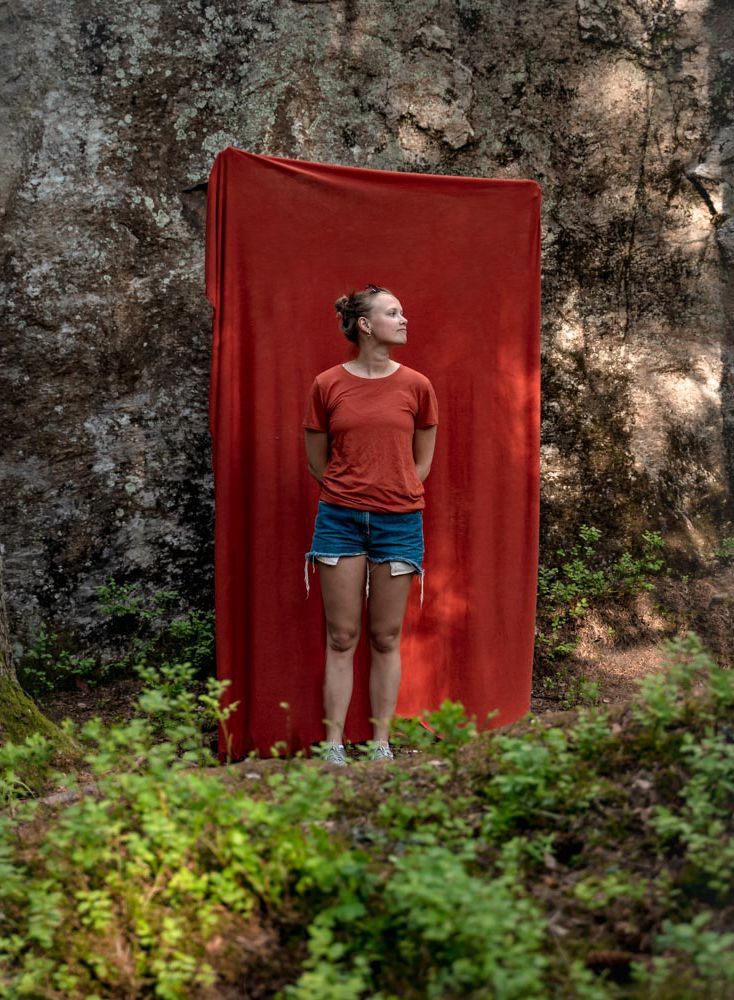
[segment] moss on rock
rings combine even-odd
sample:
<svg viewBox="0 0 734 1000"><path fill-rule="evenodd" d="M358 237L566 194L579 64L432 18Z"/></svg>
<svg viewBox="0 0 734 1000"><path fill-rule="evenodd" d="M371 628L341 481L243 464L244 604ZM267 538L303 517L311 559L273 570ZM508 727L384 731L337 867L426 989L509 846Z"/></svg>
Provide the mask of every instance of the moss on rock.
<svg viewBox="0 0 734 1000"><path fill-rule="evenodd" d="M67 733L43 714L35 703L23 690L11 674L0 671L0 742L22 743L27 737L35 733L39 733L50 741L60 756L76 758L80 752L78 745Z"/></svg>

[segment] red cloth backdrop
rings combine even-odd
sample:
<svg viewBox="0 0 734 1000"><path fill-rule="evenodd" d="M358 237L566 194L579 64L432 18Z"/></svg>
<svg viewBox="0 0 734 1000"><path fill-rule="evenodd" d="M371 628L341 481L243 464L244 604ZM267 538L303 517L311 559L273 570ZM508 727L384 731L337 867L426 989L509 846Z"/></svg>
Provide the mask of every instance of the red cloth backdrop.
<svg viewBox="0 0 734 1000"><path fill-rule="evenodd" d="M307 470L302 419L307 391L317 373L355 354L338 327L333 304L338 295L372 282L386 286L400 299L409 322L409 341L391 356L428 376L437 394L440 422L432 470L426 482L424 606L420 607L417 577L409 597L402 638L402 677L397 714L410 715L437 708L445 698L461 701L481 729L507 724L529 710L535 621L539 522L540 188L535 181L426 174L353 167L256 154L229 146L217 155L209 177L206 246L206 293L214 308L210 411L215 487L215 585L217 673L231 682L223 703L240 703L228 722L232 760L255 750L267 757L278 740L289 753L323 739L324 614L316 569L306 598L303 557L310 546L320 487ZM357 742L371 738L367 617L365 611L345 737ZM220 726L219 759L227 750Z"/></svg>

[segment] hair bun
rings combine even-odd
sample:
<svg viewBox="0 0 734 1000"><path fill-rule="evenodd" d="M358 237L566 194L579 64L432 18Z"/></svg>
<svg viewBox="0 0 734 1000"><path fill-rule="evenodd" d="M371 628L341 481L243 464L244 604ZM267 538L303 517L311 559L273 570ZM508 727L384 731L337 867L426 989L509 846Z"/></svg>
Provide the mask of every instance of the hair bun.
<svg viewBox="0 0 734 1000"><path fill-rule="evenodd" d="M354 304L351 299L351 296L346 295L342 295L335 301L335 309L343 318L354 312Z"/></svg>
<svg viewBox="0 0 734 1000"><path fill-rule="evenodd" d="M359 345L359 331L357 324L361 316L368 316L372 307L375 294L382 292L390 292L386 287L370 284L364 290L356 291L353 287L349 294L340 296L334 303L334 307L341 319L341 329L348 340L355 345Z"/></svg>

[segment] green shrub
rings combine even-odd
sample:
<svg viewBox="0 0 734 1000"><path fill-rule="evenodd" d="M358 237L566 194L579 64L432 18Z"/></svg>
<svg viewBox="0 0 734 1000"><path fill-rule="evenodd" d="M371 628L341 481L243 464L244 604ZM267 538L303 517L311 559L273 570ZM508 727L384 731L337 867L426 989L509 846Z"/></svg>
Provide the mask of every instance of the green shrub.
<svg viewBox="0 0 734 1000"><path fill-rule="evenodd" d="M644 728L656 746L664 746L670 730L688 722L714 720L734 704L734 674L718 667L696 633L689 632L683 639L666 640L661 644L665 653L666 669L641 678L638 685L638 697L631 707L632 715ZM674 744L678 738L673 735ZM701 690L696 693L697 685Z"/></svg>
<svg viewBox="0 0 734 1000"><path fill-rule="evenodd" d="M295 984L282 990L282 996L288 1000L312 1000L324 996L417 997L438 998L473 995L473 990L482 990L480 995L522 1000L546 997L543 976L547 961L541 950L546 935L542 910L519 889L513 873L486 880L469 872L474 850L470 844L458 853L438 845L412 850L393 858L393 867L379 899L354 914L346 935L340 932L341 922L332 910L325 908L311 924L307 970Z"/></svg>
<svg viewBox="0 0 734 1000"><path fill-rule="evenodd" d="M589 909L606 909L612 901L619 899L643 901L649 891L649 886L634 873L621 869L616 871L609 871L603 875L594 874L580 880L574 887L574 896Z"/></svg>
<svg viewBox="0 0 734 1000"><path fill-rule="evenodd" d="M98 658L71 653L62 646L60 636L55 633L50 633L42 626L18 665L18 679L24 689L33 694L45 693L57 689L72 687L79 680L92 684L101 682L108 677L109 672L100 662Z"/></svg>
<svg viewBox="0 0 734 1000"><path fill-rule="evenodd" d="M694 635L669 645L671 663L659 682L643 682L638 705L617 723L602 709L583 710L567 730L540 724L522 733L478 733L459 703L444 702L426 730L417 719L401 720L402 731L424 738L431 755L340 773L303 758L276 761L248 776L248 765L218 768L205 741L206 726L226 723L233 706L220 710L222 686L212 679L205 695L191 692L192 664L163 661L140 669L145 686L130 722L110 727L92 719L79 732L93 786L70 775L57 777L79 799L52 807L39 805L23 775L31 765L48 768L47 745L31 740L0 755L0 785L6 810L0 815L0 994L54 999L113 996L180 998L233 993L251 976L254 989L288 998L411 1000L427 997L575 997L596 1000L630 995L661 1000L694 996L728 997L732 986L730 915L726 890L732 875L732 674L715 665ZM618 963L615 982L603 967L605 954Z"/></svg>
<svg viewBox="0 0 734 1000"><path fill-rule="evenodd" d="M245 922L262 906L280 907L291 893L305 900L331 892L349 868L350 856L324 826L334 809L329 800L333 781L328 774L299 768L270 777L270 801L223 793L220 782L197 769L216 762L202 742L192 695L184 689L189 665L167 665L165 676L170 690L179 689L167 702L159 687L144 691L138 701L139 715L126 724L107 728L96 718L83 726L78 737L86 746L86 764L95 777L94 790L62 809L31 857L21 864L13 824L1 826L0 955L6 972L5 985L23 994L50 996L59 990L75 996L148 993L170 998L185 996L194 987L210 985L216 977L208 960L206 946L225 914ZM224 724L231 710L211 709L213 696L225 687L212 679L202 710ZM39 750L28 742L26 756ZM67 778L65 784L72 789L78 784Z"/></svg>
<svg viewBox="0 0 734 1000"><path fill-rule="evenodd" d="M439 843L446 845L460 845L472 836L472 831L463 814L470 809L473 801L471 797L449 797L444 788L451 778L449 773L433 773L432 765L423 765L422 770L429 772L425 792L415 799L408 794L415 781L415 775L393 767L391 777L383 783L385 794L374 815L374 825L392 843L429 845Z"/></svg>
<svg viewBox="0 0 734 1000"><path fill-rule="evenodd" d="M193 676L200 677L210 671L214 661L214 612L197 609L185 611L180 609L181 597L175 590L160 590L146 597L139 583L121 585L112 578L97 588L97 614L99 637L124 650L118 658L84 655L67 650L59 633L49 633L43 625L18 665L18 678L24 689L35 695L76 686L80 680L92 687L117 677L133 675L139 666L156 666L166 662L189 662L194 667Z"/></svg>
<svg viewBox="0 0 734 1000"><path fill-rule="evenodd" d="M107 630L128 637L128 652L116 665L119 672L141 663L156 664L167 661L190 662L198 674L212 665L214 650L214 612L199 610L181 611L181 597L176 590L164 590L145 595L139 583L120 585L111 578L97 589L100 614L107 617Z"/></svg>
<svg viewBox="0 0 734 1000"><path fill-rule="evenodd" d="M708 886L723 897L730 893L734 882L734 840L731 835L731 818L734 813L734 745L731 732L717 734L709 730L706 736L699 741L688 732L682 734L679 753L690 776L679 794L680 807L675 811L667 806L655 805L652 820L653 827L664 842L672 840L682 847L694 870L702 875Z"/></svg>
<svg viewBox="0 0 734 1000"><path fill-rule="evenodd" d="M642 553L637 557L626 551L614 562L608 564L596 549L603 534L600 529L584 524L579 529L580 542L568 549L558 548L555 553L557 564L539 567L536 642L541 662L560 659L574 650L578 641L573 632L575 621L584 617L594 602L632 594L654 587L649 578L661 572L666 566L659 553L666 543L658 532L642 532Z"/></svg>
<svg viewBox="0 0 734 1000"><path fill-rule="evenodd" d="M481 834L491 840L499 840L514 830L531 828L549 822L560 822L563 817L575 812L585 812L607 784L597 776L594 766L576 757L568 735L555 726L515 737L498 733L491 744L493 755L493 774L480 791L486 803Z"/></svg>
<svg viewBox="0 0 734 1000"><path fill-rule="evenodd" d="M733 557L734 557L734 536L725 536L717 547L714 553L715 557L723 561L727 561Z"/></svg>
<svg viewBox="0 0 734 1000"><path fill-rule="evenodd" d="M473 741L477 735L476 717L467 718L463 704L445 698L437 710L424 712L419 717L407 718L398 717L393 721L391 739L398 746L410 746L425 750L432 749L439 755L454 761L458 749ZM496 710L487 717L496 714Z"/></svg>
<svg viewBox="0 0 734 1000"><path fill-rule="evenodd" d="M54 755L54 747L49 739L36 732L27 737L23 744L16 744L8 740L0 746L0 808L9 808L12 812L18 803L29 795L33 795L35 786L50 774L51 766Z"/></svg>
<svg viewBox="0 0 734 1000"><path fill-rule="evenodd" d="M711 1000L728 1000L734 993L734 934L729 932L720 933L707 928L714 915L709 911L701 911L689 921L677 922L668 919L664 920L660 931L655 937L654 946L657 953L649 963L633 962L632 973L633 981L640 987L644 997L667 998L707 997Z"/></svg>

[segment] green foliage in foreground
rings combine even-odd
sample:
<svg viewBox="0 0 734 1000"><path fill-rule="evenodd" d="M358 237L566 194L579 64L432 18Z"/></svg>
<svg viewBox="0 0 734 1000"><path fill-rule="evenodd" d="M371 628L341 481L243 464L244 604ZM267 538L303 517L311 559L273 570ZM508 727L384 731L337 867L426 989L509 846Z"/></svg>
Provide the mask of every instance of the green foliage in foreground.
<svg viewBox="0 0 734 1000"><path fill-rule="evenodd" d="M712 662L693 633L670 644L668 673L644 679L634 708L618 719L599 709L583 709L568 729L530 724L525 732L478 733L450 701L427 719L441 744L422 734L424 753L336 770L316 760L286 759L243 786L237 767L202 769L211 759L200 743L199 719L220 719L216 681L198 704L184 694L191 667L171 664L157 677L150 672L135 720L107 729L95 719L80 732L97 790L54 808L35 802L17 779L25 753L37 768L50 758L39 739L0 753L4 807L0 820L0 996L62 998L121 996L202 997L260 980L281 1000L412 1000L449 997L498 998L724 998L734 994L730 886L734 877L733 675ZM404 740L418 734L418 720L400 720Z"/></svg>

